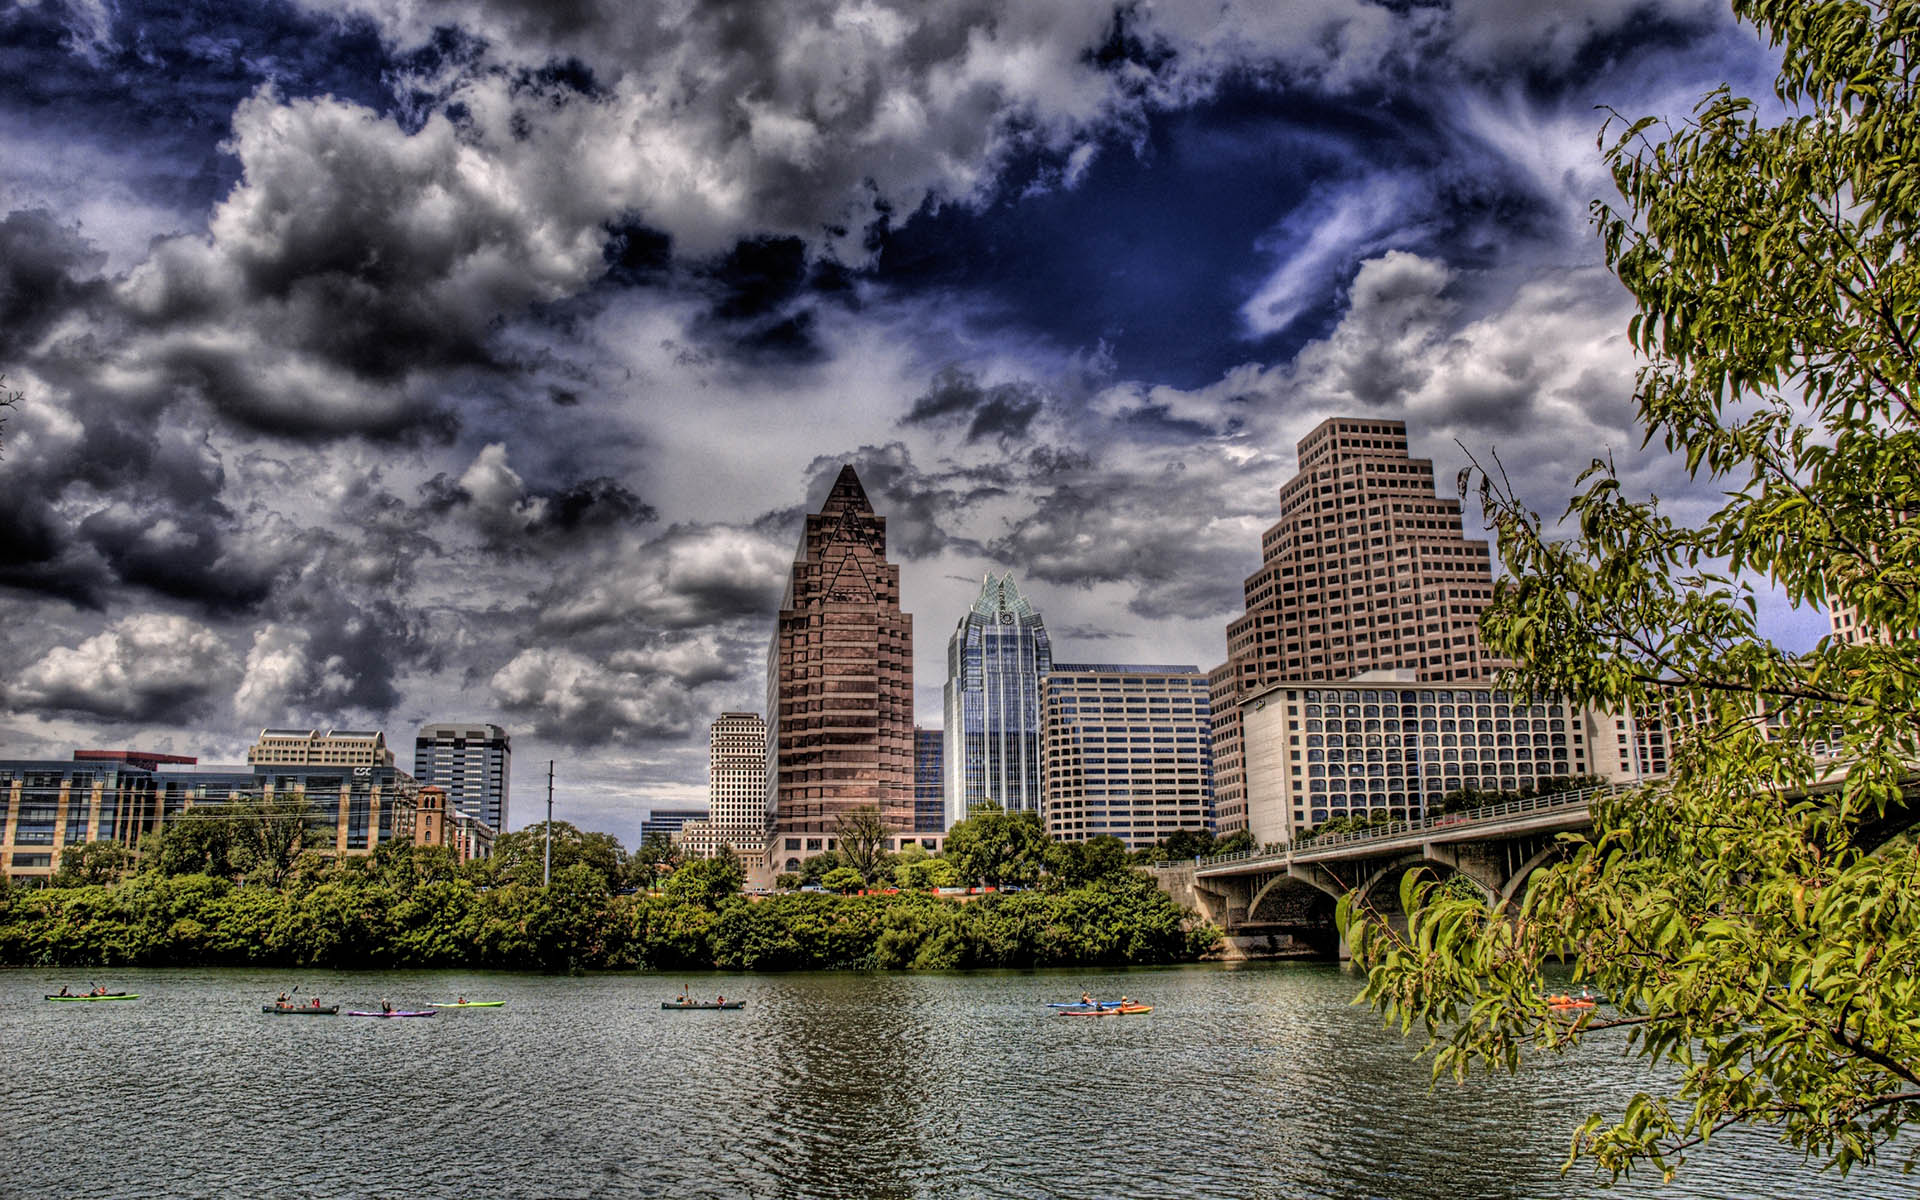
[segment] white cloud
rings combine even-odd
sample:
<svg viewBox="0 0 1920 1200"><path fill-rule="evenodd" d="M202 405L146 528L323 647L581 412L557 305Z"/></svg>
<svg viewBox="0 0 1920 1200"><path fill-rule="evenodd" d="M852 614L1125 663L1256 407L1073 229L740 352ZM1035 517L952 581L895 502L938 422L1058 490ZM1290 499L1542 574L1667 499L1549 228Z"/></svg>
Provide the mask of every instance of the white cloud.
<svg viewBox="0 0 1920 1200"><path fill-rule="evenodd" d="M198 708L207 697L231 690L239 672L232 651L214 630L176 614L144 613L121 618L105 630L73 647L55 647L21 672L9 698L14 705L88 712L109 720L147 720L162 716L184 716Z"/></svg>

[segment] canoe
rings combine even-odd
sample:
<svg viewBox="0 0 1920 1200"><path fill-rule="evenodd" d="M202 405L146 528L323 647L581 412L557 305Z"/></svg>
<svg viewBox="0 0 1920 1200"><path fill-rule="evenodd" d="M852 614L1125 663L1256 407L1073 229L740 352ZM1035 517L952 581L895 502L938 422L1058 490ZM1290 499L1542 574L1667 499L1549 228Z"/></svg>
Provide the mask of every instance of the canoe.
<svg viewBox="0 0 1920 1200"><path fill-rule="evenodd" d="M122 992L99 995L66 995L50 994L44 996L47 1001L100 1001L129 1000L139 998L139 994Z"/></svg>
<svg viewBox="0 0 1920 1200"><path fill-rule="evenodd" d="M684 1003L677 1001L669 1001L661 1002L661 1008L667 1010L735 1010L744 1008L746 1001L742 1000L721 1002L692 1002Z"/></svg>
<svg viewBox="0 0 1920 1200"><path fill-rule="evenodd" d="M262 1013L278 1015L334 1015L339 1013L340 1009L339 1005L320 1007L309 1005L288 1005L262 1004Z"/></svg>
<svg viewBox="0 0 1920 1200"><path fill-rule="evenodd" d="M1057 1003L1048 1004L1049 1008L1068 1010L1084 1010L1091 1007L1085 1003L1081 1002ZM1111 1001L1096 1001L1094 1005L1103 1009L1120 1007L1121 1002L1117 1000Z"/></svg>
<svg viewBox="0 0 1920 1200"><path fill-rule="evenodd" d="M491 1001L481 1002L468 1001L464 1002L429 1002L429 1007L440 1009L458 1008L499 1007L504 1006L505 1001Z"/></svg>
<svg viewBox="0 0 1920 1200"><path fill-rule="evenodd" d="M357 1017L392 1018L415 1017L431 1017L437 1014L431 1010L396 1010L391 1012L375 1011L349 1010L345 1015Z"/></svg>

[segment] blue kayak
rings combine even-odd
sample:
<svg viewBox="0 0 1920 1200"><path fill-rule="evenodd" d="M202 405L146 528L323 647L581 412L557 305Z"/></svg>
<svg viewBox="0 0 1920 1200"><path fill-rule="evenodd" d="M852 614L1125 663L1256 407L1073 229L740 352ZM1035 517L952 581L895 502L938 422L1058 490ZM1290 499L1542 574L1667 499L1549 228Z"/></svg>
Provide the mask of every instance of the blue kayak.
<svg viewBox="0 0 1920 1200"><path fill-rule="evenodd" d="M1121 1006L1122 1002L1118 1000L1112 1001L1098 1001L1091 1005L1081 1002L1059 1003L1050 1003L1048 1007L1056 1009L1070 1009L1083 1010L1092 1008L1107 1009L1117 1008Z"/></svg>

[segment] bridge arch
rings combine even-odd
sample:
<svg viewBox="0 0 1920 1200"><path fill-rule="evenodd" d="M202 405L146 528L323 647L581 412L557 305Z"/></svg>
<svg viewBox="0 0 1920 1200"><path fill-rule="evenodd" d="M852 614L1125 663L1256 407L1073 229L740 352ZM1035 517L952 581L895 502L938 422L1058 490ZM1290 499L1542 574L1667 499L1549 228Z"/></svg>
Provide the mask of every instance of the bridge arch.
<svg viewBox="0 0 1920 1200"><path fill-rule="evenodd" d="M1556 841L1550 841L1539 850L1518 866L1500 890L1498 898L1500 905L1517 910L1524 897L1530 877L1535 871L1553 861L1564 853L1563 844Z"/></svg>
<svg viewBox="0 0 1920 1200"><path fill-rule="evenodd" d="M1378 867L1353 890L1353 906L1356 910L1364 908L1382 917L1403 922L1408 914L1402 911L1399 901L1399 881L1408 870L1424 868L1439 881L1457 877L1466 879L1490 907L1500 904L1498 892L1475 874L1445 857L1435 856L1427 846L1420 851L1405 853Z"/></svg>

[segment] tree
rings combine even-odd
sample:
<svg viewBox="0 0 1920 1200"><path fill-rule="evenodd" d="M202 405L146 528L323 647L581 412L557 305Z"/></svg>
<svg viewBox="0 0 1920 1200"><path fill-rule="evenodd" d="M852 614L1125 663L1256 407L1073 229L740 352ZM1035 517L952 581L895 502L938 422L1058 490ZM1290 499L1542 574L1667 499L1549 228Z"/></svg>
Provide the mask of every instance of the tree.
<svg viewBox="0 0 1920 1200"><path fill-rule="evenodd" d="M1438 1071L1506 1067L1609 1030L1674 1081L1576 1130L1571 1153L1616 1176L1643 1162L1671 1175L1689 1149L1730 1125L1764 1125L1789 1145L1841 1171L1872 1158L1920 1113L1920 1025L1912 1020L1920 954L1914 767L1920 752L1920 273L1915 270L1920 203L1908 165L1920 128L1913 60L1920 56L1920 9L1783 0L1738 0L1733 7L1784 51L1776 90L1788 116L1773 122L1723 88L1708 95L1678 130L1643 119L1601 133L1621 204L1594 206L1607 261L1639 303L1628 338L1645 360L1635 391L1641 425L1721 500L1694 524L1628 492L1608 461L1583 474L1559 536L1521 502L1495 462L1473 474L1510 574L1482 623L1489 646L1520 664L1507 685L1661 719L1675 744L1667 779L1595 803L1593 836L1568 840L1566 860L1534 874L1516 911L1491 913L1482 902L1409 877L1401 892L1412 916L1407 937L1342 906L1351 946L1368 971L1364 995L1396 1021L1425 1029ZM1848 608L1874 639L1856 645L1835 637L1800 655L1770 645L1757 631L1753 580L1764 579L1794 603ZM1571 1021L1541 1001L1539 967L1559 955L1613 1005Z"/></svg>
<svg viewBox="0 0 1920 1200"><path fill-rule="evenodd" d="M1037 814L1029 811L1008 813L997 805L989 804L974 808L966 819L956 823L948 832L944 852L963 879L989 886L1028 886L1037 879L1045 859L1047 840Z"/></svg>
<svg viewBox="0 0 1920 1200"><path fill-rule="evenodd" d="M850 894L863 888L866 882L857 870L842 865L831 870L822 879L821 884L826 890L842 894Z"/></svg>
<svg viewBox="0 0 1920 1200"><path fill-rule="evenodd" d="M917 843L913 843L894 856L892 878L895 886L903 889L918 890L957 886L961 878L950 861L943 857L933 855Z"/></svg>
<svg viewBox="0 0 1920 1200"><path fill-rule="evenodd" d="M716 908L729 899L739 897L744 881L744 873L739 857L729 854L708 859L696 859L686 862L665 881L662 890L669 899L708 908Z"/></svg>
<svg viewBox="0 0 1920 1200"><path fill-rule="evenodd" d="M50 883L59 887L116 884L131 868L134 855L124 846L111 840L100 840L68 846L61 851L59 867Z"/></svg>
<svg viewBox="0 0 1920 1200"><path fill-rule="evenodd" d="M232 824L223 805L197 805L168 820L161 829L143 836L140 847L143 868L167 876L202 874L221 879L234 877Z"/></svg>
<svg viewBox="0 0 1920 1200"><path fill-rule="evenodd" d="M1100 880L1124 876L1133 870L1131 857L1121 839L1110 835L1100 835L1081 841L1049 843L1046 852L1047 871L1058 886L1069 888L1081 887Z"/></svg>
<svg viewBox="0 0 1920 1200"><path fill-rule="evenodd" d="M647 834L633 854L628 865L628 878L631 883L643 889L649 889L657 885L663 876L672 874L684 859L681 849L668 834L655 832Z"/></svg>
<svg viewBox="0 0 1920 1200"><path fill-rule="evenodd" d="M859 874L863 885L879 878L888 857L885 847L887 840L896 833L886 825L878 806L860 806L840 815L834 825L841 864Z"/></svg>
<svg viewBox="0 0 1920 1200"><path fill-rule="evenodd" d="M609 889L620 887L626 874L627 855L617 838L608 833L582 831L567 821L552 822L552 875L556 877L569 866L580 862L599 872ZM498 876L530 886L541 885L545 871L546 822L496 837L492 857Z"/></svg>
<svg viewBox="0 0 1920 1200"><path fill-rule="evenodd" d="M7 411L15 408L24 395L21 391L7 387L4 375L0 375L0 430L4 429ZM4 442L0 440L0 449L4 449Z"/></svg>
<svg viewBox="0 0 1920 1200"><path fill-rule="evenodd" d="M310 841L330 843L329 837L312 838L314 816L303 793L276 794L269 798L234 802L228 809L234 867L249 881L277 889L284 886L302 858Z"/></svg>

